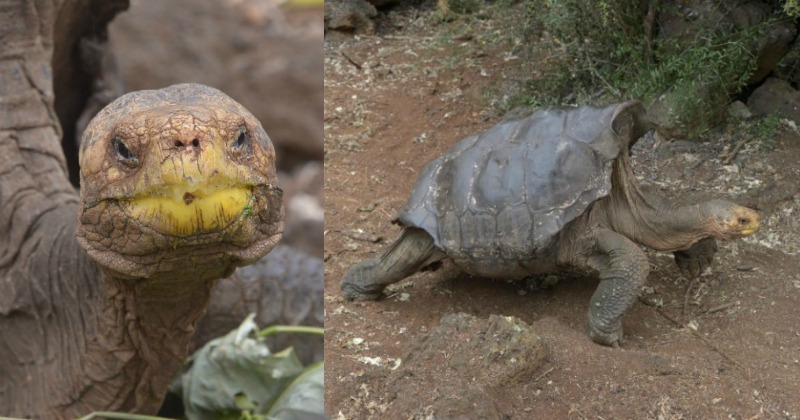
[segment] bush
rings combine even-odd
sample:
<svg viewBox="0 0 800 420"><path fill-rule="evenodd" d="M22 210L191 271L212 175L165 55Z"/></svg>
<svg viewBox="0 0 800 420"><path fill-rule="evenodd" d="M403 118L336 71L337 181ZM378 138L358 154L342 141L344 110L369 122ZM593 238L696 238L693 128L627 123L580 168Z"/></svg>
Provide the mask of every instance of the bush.
<svg viewBox="0 0 800 420"><path fill-rule="evenodd" d="M534 105L556 105L578 103L605 103L636 98L651 103L666 92L670 101L668 118L673 125L685 128L690 133L703 132L714 120L730 97L740 92L756 67L756 41L767 26L774 22L770 19L747 29L739 29L723 23L701 28L690 38L649 39L644 23L650 1L644 0L603 0L587 2L582 0L531 0L526 3L527 37L541 36L541 41L551 43L550 70L542 77L528 81L526 103Z"/></svg>

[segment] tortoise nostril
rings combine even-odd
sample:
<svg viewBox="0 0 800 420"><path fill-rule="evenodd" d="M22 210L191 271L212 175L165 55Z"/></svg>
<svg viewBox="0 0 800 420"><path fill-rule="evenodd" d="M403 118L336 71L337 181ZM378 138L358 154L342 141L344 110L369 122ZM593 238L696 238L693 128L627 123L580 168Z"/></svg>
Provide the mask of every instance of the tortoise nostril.
<svg viewBox="0 0 800 420"><path fill-rule="evenodd" d="M191 141L191 143L188 142L184 143L183 141L179 140L175 140L174 142L174 146L178 148L191 147L199 147L200 143L199 139L196 138Z"/></svg>

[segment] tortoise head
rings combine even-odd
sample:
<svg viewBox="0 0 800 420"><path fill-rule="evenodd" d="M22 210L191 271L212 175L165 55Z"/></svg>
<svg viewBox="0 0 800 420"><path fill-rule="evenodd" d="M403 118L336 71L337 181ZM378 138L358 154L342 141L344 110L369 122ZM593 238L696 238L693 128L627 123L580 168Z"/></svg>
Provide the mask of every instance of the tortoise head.
<svg viewBox="0 0 800 420"><path fill-rule="evenodd" d="M711 200L705 204L708 228L713 237L724 240L737 239L751 235L758 231L760 225L759 216L757 212L751 209L723 200Z"/></svg>
<svg viewBox="0 0 800 420"><path fill-rule="evenodd" d="M202 85L182 84L155 91L139 91L122 96L104 109L92 120L83 136L80 152L81 176L81 210L78 228L79 242L98 263L119 277L150 277L165 273L171 277L219 277L230 273L238 266L253 262L268 252L280 238L282 227L281 193L277 186L274 149L261 124L242 106L219 91Z"/></svg>

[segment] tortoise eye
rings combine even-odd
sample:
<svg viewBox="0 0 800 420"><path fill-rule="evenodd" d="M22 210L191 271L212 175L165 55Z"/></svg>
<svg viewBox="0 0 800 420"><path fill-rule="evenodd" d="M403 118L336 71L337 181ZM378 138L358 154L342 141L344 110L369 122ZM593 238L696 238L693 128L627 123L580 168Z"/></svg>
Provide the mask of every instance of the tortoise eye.
<svg viewBox="0 0 800 420"><path fill-rule="evenodd" d="M251 141L249 134L245 131L241 131L238 136L232 147L235 150L241 150L249 145Z"/></svg>
<svg viewBox="0 0 800 420"><path fill-rule="evenodd" d="M117 155L118 160L130 166L134 166L138 163L138 159L134 153L116 136L112 141L112 145Z"/></svg>
<svg viewBox="0 0 800 420"><path fill-rule="evenodd" d="M750 220L747 218L742 217L738 219L738 223L742 225L746 225L749 224Z"/></svg>
<svg viewBox="0 0 800 420"><path fill-rule="evenodd" d="M234 157L241 159L249 157L252 153L253 148L251 136L245 127L242 127L238 133L234 141L230 144L230 149Z"/></svg>

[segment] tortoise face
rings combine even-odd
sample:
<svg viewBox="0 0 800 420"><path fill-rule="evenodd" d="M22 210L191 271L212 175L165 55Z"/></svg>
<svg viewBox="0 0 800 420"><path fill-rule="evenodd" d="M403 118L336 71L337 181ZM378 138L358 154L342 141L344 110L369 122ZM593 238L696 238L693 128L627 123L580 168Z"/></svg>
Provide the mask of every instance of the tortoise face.
<svg viewBox="0 0 800 420"><path fill-rule="evenodd" d="M725 201L721 200L714 200L708 203L708 207L711 213L711 217L713 229L718 235L719 239L736 239L751 235L758 231L760 224L759 215L754 210Z"/></svg>
<svg viewBox="0 0 800 420"><path fill-rule="evenodd" d="M259 259L280 239L282 214L280 190L273 185L277 182L272 144L258 121L240 105L218 91L198 85L178 85L159 91L143 91L123 96L98 114L88 127L81 146L81 192L82 212L79 218L79 241L96 261L121 276L150 277L158 273L200 271L222 276L236 267Z"/></svg>

